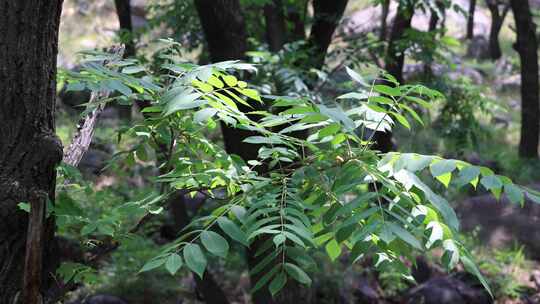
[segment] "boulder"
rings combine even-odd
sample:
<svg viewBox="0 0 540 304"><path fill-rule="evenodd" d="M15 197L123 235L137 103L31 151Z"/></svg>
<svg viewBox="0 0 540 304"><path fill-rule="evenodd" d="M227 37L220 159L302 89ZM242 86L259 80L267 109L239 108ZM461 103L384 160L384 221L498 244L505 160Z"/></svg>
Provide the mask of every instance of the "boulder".
<svg viewBox="0 0 540 304"><path fill-rule="evenodd" d="M424 283L410 289L402 298L400 303L409 304L415 304L419 303L428 304L491 304L492 300L485 290L468 274L464 273L457 273L441 277L437 277L430 279Z"/></svg>
<svg viewBox="0 0 540 304"><path fill-rule="evenodd" d="M490 59L489 46L489 42L487 38L483 36L479 35L478 36L474 36L470 41L467 47L466 57L470 58L474 58L480 60Z"/></svg>
<svg viewBox="0 0 540 304"><path fill-rule="evenodd" d="M470 231L479 228L478 236L481 241L488 245L496 247L504 247L513 245L516 241L520 244L524 245L525 249L532 259L540 259L540 233L538 229L540 226L540 205L527 199L523 207L513 204L504 196L498 202L490 193L469 198L459 203L456 209L463 230ZM540 185L535 185L532 187L538 189Z"/></svg>

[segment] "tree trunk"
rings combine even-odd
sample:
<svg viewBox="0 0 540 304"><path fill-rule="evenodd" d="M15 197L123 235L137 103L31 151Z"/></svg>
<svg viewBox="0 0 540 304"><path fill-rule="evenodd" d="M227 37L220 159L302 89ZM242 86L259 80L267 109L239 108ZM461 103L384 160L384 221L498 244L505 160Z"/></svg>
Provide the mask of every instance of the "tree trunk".
<svg viewBox="0 0 540 304"><path fill-rule="evenodd" d="M114 1L119 22L119 34L121 42L125 45L124 57L135 57L136 53L135 46L133 38L133 32L131 10L130 0L114 0ZM127 121L131 120L131 106L115 104L117 110L120 118Z"/></svg>
<svg viewBox="0 0 540 304"><path fill-rule="evenodd" d="M387 20L389 12L390 6L390 0L383 0L381 4L381 11L382 9L381 15L381 19L379 40L382 41L386 41L387 31Z"/></svg>
<svg viewBox="0 0 540 304"><path fill-rule="evenodd" d="M385 65L386 71L395 77L401 84L403 81L404 51L405 51L400 45L399 41L403 39L405 32L411 28L412 19L414 11L412 6L403 2L400 2L398 9L391 31L386 56Z"/></svg>
<svg viewBox="0 0 540 304"><path fill-rule="evenodd" d="M271 52L275 52L280 51L287 39L285 18L283 9L283 5L281 0L273 0L264 6L264 12L266 27L266 37L269 48Z"/></svg>
<svg viewBox="0 0 540 304"><path fill-rule="evenodd" d="M23 276L25 265L27 230L29 215L17 206L20 202L26 202L40 209L47 199L54 202L56 167L62 159L62 144L55 134L54 117L56 89L56 59L58 48L58 33L62 4L62 0L0 0L0 121L2 125L0 131L0 304L12 304L16 295L23 289ZM48 289L54 284L54 276L58 263L54 239L54 218L39 217L35 223L43 222L37 231L36 240L41 240L40 247L45 249L30 254L29 267L36 267L42 271L33 270L34 275L25 279L25 290L37 290L45 297ZM34 300L24 299L22 291L18 303L35 304Z"/></svg>
<svg viewBox="0 0 540 304"><path fill-rule="evenodd" d="M241 59L245 57L245 53L247 49L247 38L244 19L241 12L240 4L238 0L195 0L195 4L206 39L210 57L212 62L216 62L228 60ZM256 134L255 132L237 129L222 124L222 130L225 147L227 153L239 155L245 161L257 158L259 146L245 143L242 141L248 137ZM275 303L267 288L262 288L255 292L252 296L253 303L261 303L270 304ZM258 248L257 244L253 244L247 251L248 263L248 267L251 269L259 263L262 257L255 257ZM261 278L264 273L260 273L250 277L252 286ZM245 112L254 110L239 104L240 109Z"/></svg>
<svg viewBox="0 0 540 304"><path fill-rule="evenodd" d="M521 132L519 150L519 156L526 158L538 158L538 150L540 128L539 124L540 118L539 93L539 71L537 49L538 47L536 33L536 26L533 22L528 0L511 0L511 5L515 19L517 38L514 48L518 51L520 59L521 79L522 112Z"/></svg>
<svg viewBox="0 0 540 304"><path fill-rule="evenodd" d="M116 13L118 17L121 41L125 44L125 49L124 53L125 57L134 57L136 53L135 48L133 37L132 17L131 10L130 0L115 0Z"/></svg>
<svg viewBox="0 0 540 304"><path fill-rule="evenodd" d="M431 9L430 13L430 17L428 31L431 32L435 31L440 21L442 22L442 24L441 28L445 27L444 26L444 17L442 21L440 17L445 15L445 10L444 3L440 1L436 1L435 4L437 7L438 13L435 9Z"/></svg>
<svg viewBox="0 0 540 304"><path fill-rule="evenodd" d="M476 6L476 0L469 0L469 8L467 20L467 29L466 38L470 40L474 37L474 18Z"/></svg>
<svg viewBox="0 0 540 304"><path fill-rule="evenodd" d="M310 54L309 59L310 60L309 67L320 69L324 64L326 54L336 28L343 15L348 1L346 0L336 0L332 1L322 0L313 0L314 17L314 21L308 41L308 45Z"/></svg>
<svg viewBox="0 0 540 304"><path fill-rule="evenodd" d="M400 47L399 41L402 40L405 33L408 29L411 29L412 19L414 12L414 8L410 3L400 2L391 31L385 61L385 67L386 71L395 77L399 83L403 83L403 76L404 58L405 60L404 52L405 50ZM373 138L375 142L374 149L383 152L388 152L393 150L392 133L387 131L388 132L376 132Z"/></svg>
<svg viewBox="0 0 540 304"><path fill-rule="evenodd" d="M491 24L489 36L489 44L490 56L492 60L498 60L502 56L502 52L500 47L499 38L499 34L503 24L506 15L510 8L510 4L504 4L504 6L500 7L501 6L498 0L486 0L486 3L490 11L492 23Z"/></svg>

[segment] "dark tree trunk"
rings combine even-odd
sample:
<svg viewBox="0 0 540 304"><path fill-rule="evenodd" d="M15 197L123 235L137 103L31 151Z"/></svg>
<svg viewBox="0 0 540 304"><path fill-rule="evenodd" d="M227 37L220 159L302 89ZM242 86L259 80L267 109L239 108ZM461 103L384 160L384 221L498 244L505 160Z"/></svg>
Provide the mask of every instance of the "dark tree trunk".
<svg viewBox="0 0 540 304"><path fill-rule="evenodd" d="M402 40L406 31L411 28L412 18L414 13L414 9L411 3L405 2L400 2L392 27L385 60L385 67L386 71L395 77L399 83L403 83L403 71L405 55L404 54L405 50L400 46L399 41ZM374 138L375 144L373 148L382 152L388 152L393 150L392 136L392 132L376 132Z"/></svg>
<svg viewBox="0 0 540 304"><path fill-rule="evenodd" d="M472 39L474 35L474 18L476 6L476 0L469 0L469 8L467 20L467 29L466 38L468 39Z"/></svg>
<svg viewBox="0 0 540 304"><path fill-rule="evenodd" d="M440 16L444 16L445 10L444 3L440 1L436 1L435 5L437 6L437 11L433 8L430 12L430 16L429 25L428 31L431 32L436 30L438 25L441 20L443 25L441 28L444 26L444 17L443 17L442 21Z"/></svg>
<svg viewBox="0 0 540 304"><path fill-rule="evenodd" d="M381 18L380 23L381 21L380 28L380 33L379 37L380 41L386 41L387 31L387 20L389 12L390 6L390 0L383 0L381 4Z"/></svg>
<svg viewBox="0 0 540 304"><path fill-rule="evenodd" d="M240 5L238 0L195 0L195 4L206 39L212 63L227 60L240 59L244 58L247 47L247 36L245 30L245 23L241 11ZM226 151L232 154L236 154L246 161L257 158L258 147L255 145L244 143L243 139L256 134L253 132L237 129L222 124L222 130ZM252 295L253 303L261 303L270 304L275 302L267 288L262 288ZM250 269L256 266L259 262L261 258L254 256L258 246L254 245L249 248L247 253L248 259L248 265ZM258 274L251 277L251 282L253 286L260 278L263 274ZM253 109L241 109L244 110L248 111Z"/></svg>
<svg viewBox="0 0 540 304"><path fill-rule="evenodd" d="M502 56L502 52L500 47L499 38L499 34L503 24L506 15L510 8L510 4L502 4L497 0L486 0L486 3L490 11L492 23L491 24L489 36L489 44L490 56L492 60L498 60Z"/></svg>
<svg viewBox="0 0 540 304"><path fill-rule="evenodd" d="M386 56L385 65L386 71L395 77L401 84L403 81L404 51L399 42L399 41L403 39L405 32L411 28L411 24L414 11L412 5L404 2L400 2L398 9L391 31Z"/></svg>
<svg viewBox="0 0 540 304"><path fill-rule="evenodd" d="M267 42L269 46L270 51L275 52L279 51L287 40L286 29L286 24L284 12L284 8L281 0L274 0L264 6L264 12L266 27L266 36Z"/></svg>
<svg viewBox="0 0 540 304"><path fill-rule="evenodd" d="M309 58L310 62L308 66L319 69L324 65L325 57L333 35L338 24L342 17L348 1L346 0L336 0L332 1L322 0L313 0L314 17L314 21L308 41L308 45L310 54Z"/></svg>
<svg viewBox="0 0 540 304"><path fill-rule="evenodd" d="M190 203L201 205L203 201L188 197L187 191L177 191L171 198L168 204L174 221L174 225L172 235L174 239L179 236L177 234L183 230L190 222L191 219L187 211L187 205ZM196 283L196 290L202 297L205 303L228 304L229 302L223 290L215 280L211 272L207 270L204 274L203 279L196 275L193 275Z"/></svg>
<svg viewBox="0 0 540 304"><path fill-rule="evenodd" d="M133 33L132 20L130 0L114 0L114 1L119 22L119 35L122 42L125 46L124 57L134 57L136 54L135 46L133 38ZM118 113L120 118L127 121L131 120L131 106L115 104Z"/></svg>
<svg viewBox="0 0 540 304"><path fill-rule="evenodd" d="M120 34L122 41L125 45L124 57L134 57L136 53L135 48L133 37L133 33L132 18L130 0L115 0L116 13L118 17L119 23Z"/></svg>
<svg viewBox="0 0 540 304"><path fill-rule="evenodd" d="M58 33L62 4L62 0L0 0L0 117L0 197L0 304L12 304L15 296L23 287L23 276L25 265L25 247L29 215L17 206L20 202L26 202L37 207L48 199L54 201L56 167L62 159L62 144L55 134L54 118L56 87L56 59L58 48ZM53 286L55 270L58 264L54 238L54 217L42 219L43 223L40 246L45 249L41 252L32 252L30 260L39 263L42 259L43 265L33 265L42 271L35 277L27 277L24 288L39 289L41 295L46 296L48 289ZM26 299L20 299L19 303L35 304Z"/></svg>
<svg viewBox="0 0 540 304"><path fill-rule="evenodd" d="M528 0L511 0L511 5L515 19L517 38L514 48L518 51L520 59L521 79L522 112L521 133L519 149L519 156L526 158L538 158L538 150L540 128L539 83L539 71L537 49L538 47L536 33L536 26L533 22L531 11Z"/></svg>

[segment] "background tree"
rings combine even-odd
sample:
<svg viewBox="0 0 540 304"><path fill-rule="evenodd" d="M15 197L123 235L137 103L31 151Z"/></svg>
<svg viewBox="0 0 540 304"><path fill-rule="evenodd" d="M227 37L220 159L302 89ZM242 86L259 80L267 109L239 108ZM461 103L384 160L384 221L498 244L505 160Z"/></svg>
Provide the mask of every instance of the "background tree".
<svg viewBox="0 0 540 304"><path fill-rule="evenodd" d="M476 0L469 0L469 5L467 19L467 27L466 38L471 40L474 36L474 19L476 7Z"/></svg>
<svg viewBox="0 0 540 304"><path fill-rule="evenodd" d="M517 38L514 48L519 54L520 59L521 83L521 96L522 100L521 107L521 132L519 148L519 155L528 158L537 158L540 130L539 82L539 71L537 50L538 46L536 34L536 26L533 21L531 11L528 0L512 0L510 3L514 15L516 28Z"/></svg>
<svg viewBox="0 0 540 304"><path fill-rule="evenodd" d="M0 27L0 116L3 125L0 131L0 297L0 304L12 304L16 294L22 290L33 292L37 290L43 295L55 283L54 274L59 263L54 240L55 226L54 217L45 218L45 213L39 214L44 226L37 229L43 233L41 237L43 252L32 252L30 261L34 276L26 279L23 286L24 261L27 236L28 215L17 206L22 202L30 203L31 208L43 210L47 201L54 201L56 167L62 159L62 144L55 134L54 118L56 91L56 58L58 50L58 33L62 4L61 0L43 1L24 1L2 0L0 4L0 19L4 21ZM33 300L23 297L21 292L20 303L34 304ZM44 266L41 270L41 259Z"/></svg>
<svg viewBox="0 0 540 304"><path fill-rule="evenodd" d="M500 47L499 36L500 31L504 22L506 16L510 8L510 3L505 1L499 0L486 0L487 8L488 6L491 16L491 24L489 36L489 45L490 55L492 60L497 60L502 56L502 52Z"/></svg>
<svg viewBox="0 0 540 304"><path fill-rule="evenodd" d="M268 43L270 51L275 52L279 51L287 40L287 28L285 17L283 4L281 0L272 0L272 1L264 5L264 11L266 31L266 39Z"/></svg>

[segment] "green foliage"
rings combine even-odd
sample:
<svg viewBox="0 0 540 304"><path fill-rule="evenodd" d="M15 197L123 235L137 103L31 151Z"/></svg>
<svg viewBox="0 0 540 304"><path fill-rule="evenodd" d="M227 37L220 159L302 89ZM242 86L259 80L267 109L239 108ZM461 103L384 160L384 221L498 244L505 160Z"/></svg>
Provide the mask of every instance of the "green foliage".
<svg viewBox="0 0 540 304"><path fill-rule="evenodd" d="M346 250L352 263L370 255L377 269L391 270L405 279L413 280L403 258L411 260L414 253L439 248L444 252L441 261L447 269L453 269L460 261L489 290L487 284L458 236L459 224L455 213L448 202L419 178L427 174L446 187L481 186L498 197L504 194L514 203L523 204L525 195L540 202L539 194L514 184L510 179L495 174L489 168L470 165L466 162L410 153L380 153L372 149L374 131L388 131L398 124L410 130L412 120L423 122L415 110L440 97L440 93L420 85L401 85L392 76L382 72L376 76L389 85L376 84L339 96L338 100L351 100L351 109L344 109L334 100L313 100L306 97L263 95L238 77L255 69L253 65L232 61L200 66L175 61L170 56L160 67L164 74L153 74L133 60L119 61L121 72L114 72L96 64L87 64L80 74L64 74L71 89L91 88L95 90L105 88L120 92L120 97L139 98L150 101L151 106L144 109L145 120L120 131L119 136L133 138L133 147L116 155L112 163L153 162L163 173L153 181L166 190L159 194L154 190L137 201L121 203L93 217L82 214L58 213L64 220L65 229L79 229L82 235L105 236L120 240L130 235L130 226L124 223L149 215L162 213L164 200L176 190L205 193L215 204L208 204L208 212L194 219L178 239L165 246L141 268L141 272L162 268L172 274L187 268L202 277L211 259L225 257L234 246L250 247L257 243L257 256L266 256L250 273L265 273L252 289L267 288L276 295L290 279L305 285L311 285L310 270L314 264L311 254L324 249L331 260L337 260ZM228 154L206 135L219 123L253 133L243 141L258 150L258 159L245 160ZM167 148L167 160L148 154L150 150L158 151ZM363 77L349 69L351 77L365 87ZM309 130L308 138L293 137L294 131ZM60 200L57 209L64 210L71 200ZM70 191L60 191L58 195L74 196ZM63 175L72 170L63 166Z"/></svg>

